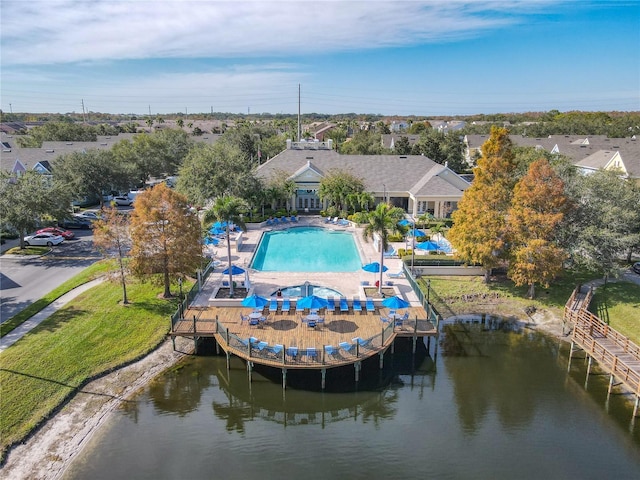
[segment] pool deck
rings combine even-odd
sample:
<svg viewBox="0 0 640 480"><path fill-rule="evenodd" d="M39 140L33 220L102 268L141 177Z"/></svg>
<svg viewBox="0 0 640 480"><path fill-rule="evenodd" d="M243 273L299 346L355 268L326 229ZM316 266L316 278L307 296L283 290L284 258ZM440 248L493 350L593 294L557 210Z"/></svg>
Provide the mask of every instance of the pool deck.
<svg viewBox="0 0 640 480"><path fill-rule="evenodd" d="M241 250L237 252L232 248L232 263L248 270L252 293L262 296L268 297L279 288L301 285L306 282L331 288L340 292L346 297L350 299L358 295L363 299L365 298L361 283L367 281L372 285L379 279L379 275L361 270L354 272L263 272L248 268L255 250L264 231L279 230L301 226L318 226L352 233L363 264L380 261L380 253L375 251L373 241L365 242L362 236L362 228L346 227L325 223L323 218L318 216L302 216L298 223L288 224L283 226L262 228L251 226L245 234ZM402 269L401 259L385 257L384 264L389 270L383 274L383 282L392 282L398 295L417 306L421 305L405 278L388 278L387 273L396 273ZM227 252L225 244L217 247L210 246L208 251L214 254L214 259L222 262L221 266L211 274L205 289L210 292L210 297L215 294L216 287L220 287L229 277L221 273L227 264ZM198 300L200 306L214 305L202 296ZM245 279L243 274L233 278L238 282ZM404 243L393 244L396 249L405 247Z"/></svg>
<svg viewBox="0 0 640 480"><path fill-rule="evenodd" d="M325 321L312 329L305 321L306 311L295 311L296 297L291 297L293 312L269 312L267 305L263 311L266 321L254 326L242 321L240 314L247 315L253 309L240 306L241 299L216 298L216 293L228 276L221 273L227 264L227 246L209 247L209 254L222 263L207 279L203 288L190 305L183 318L173 324L170 335L198 338L213 337L224 351L244 359L250 365L255 363L285 369L321 369L350 365L359 365L361 361L387 351L398 337L411 337L415 343L418 338L436 336L436 328L427 320L428 315L405 278L389 278L386 273L401 271L402 265L400 258L385 257L384 264L389 270L383 274L384 287L411 304L407 309L398 309L409 314L409 318L401 326L381 319L388 316L389 310L381 305L381 298L374 295L375 311L366 312L363 281L373 288L380 275L364 271L331 273L263 272L247 268L264 231L302 226L318 226L352 233L363 265L380 260L380 254L375 251L373 242L363 240L361 227L327 224L322 217L302 216L297 223L273 227L250 226L244 235L242 248L237 252L232 245L232 263L247 270L249 278L249 293L269 297L280 288L301 285L307 282L336 290L346 297L351 308L353 297L361 297L363 312L345 311L319 312ZM245 275L238 275L233 278L238 283L245 280ZM404 247L404 243L393 244L396 249Z"/></svg>

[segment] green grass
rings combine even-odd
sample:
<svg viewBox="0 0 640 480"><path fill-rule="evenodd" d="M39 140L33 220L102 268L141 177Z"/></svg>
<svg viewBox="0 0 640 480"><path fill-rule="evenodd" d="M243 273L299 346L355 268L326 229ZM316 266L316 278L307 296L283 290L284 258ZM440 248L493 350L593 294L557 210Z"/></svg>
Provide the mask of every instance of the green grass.
<svg viewBox="0 0 640 480"><path fill-rule="evenodd" d="M111 261L107 261L103 260L95 263L80 273L59 286L0 325L0 338L10 332L24 322L56 300L61 296L75 288L87 282L103 275L112 268Z"/></svg>
<svg viewBox="0 0 640 480"><path fill-rule="evenodd" d="M609 283L605 286L601 286L596 290L589 310L616 330L627 337L636 344L640 346L640 287L635 284L624 282L616 282L614 283Z"/></svg>
<svg viewBox="0 0 640 480"><path fill-rule="evenodd" d="M42 246L25 246L24 250L19 247L14 247L10 249L5 252L6 254L22 256L43 255L50 251L51 249L50 247Z"/></svg>
<svg viewBox="0 0 640 480"><path fill-rule="evenodd" d="M128 295L133 303L126 306L121 305L122 291L118 284L105 282L82 294L46 320L29 334L2 353L2 367L0 371L0 397L2 401L2 414L0 418L0 445L3 455L11 444L21 440L34 428L51 414L68 396L72 394L89 379L148 353L160 343L169 329L169 317L175 310L177 300L168 301L157 297L161 290L157 285L134 283L128 286Z"/></svg>
<svg viewBox="0 0 640 480"><path fill-rule="evenodd" d="M585 283L592 279L592 275L586 272L567 272L563 277L559 279L547 289L536 287L536 298L532 300L527 298L527 287L517 287L505 277L494 278L489 284L485 284L482 277L467 276L451 277L429 277L431 284L431 292L430 299L438 312L444 317L473 313L485 313L522 318L526 307L534 306L538 309L545 309L550 311L558 317L562 317L564 307L576 285ZM426 293L426 285L427 277L423 277L418 280L422 290ZM629 289L638 291L638 287L632 284L622 283L614 285L628 285ZM463 295L473 296L472 300L464 300ZM610 316L618 316L615 310Z"/></svg>

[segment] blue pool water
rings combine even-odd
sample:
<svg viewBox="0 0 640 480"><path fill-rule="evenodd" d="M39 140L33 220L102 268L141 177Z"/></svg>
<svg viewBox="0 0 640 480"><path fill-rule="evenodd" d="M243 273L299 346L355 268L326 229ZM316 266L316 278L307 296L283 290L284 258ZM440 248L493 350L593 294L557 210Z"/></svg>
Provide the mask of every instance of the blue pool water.
<svg viewBox="0 0 640 480"><path fill-rule="evenodd" d="M331 288L322 286L308 284L308 285L291 286L280 289L279 292L282 297L302 297L310 295L313 295L324 298L333 297L339 297L343 296L341 292ZM270 296L272 297L277 295L278 291L274 291Z"/></svg>
<svg viewBox="0 0 640 480"><path fill-rule="evenodd" d="M289 272L355 272L361 268L361 262L354 239L351 233L321 228L304 227L268 232L263 235L250 267L262 271Z"/></svg>

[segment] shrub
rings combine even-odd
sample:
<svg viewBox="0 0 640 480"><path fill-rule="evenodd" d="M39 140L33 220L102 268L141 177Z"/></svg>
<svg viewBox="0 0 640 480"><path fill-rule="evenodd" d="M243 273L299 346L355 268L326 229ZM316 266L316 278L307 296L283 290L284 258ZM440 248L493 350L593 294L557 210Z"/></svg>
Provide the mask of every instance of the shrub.
<svg viewBox="0 0 640 480"><path fill-rule="evenodd" d="M369 216L367 212L357 212L349 216L349 220L350 220L357 224L363 224L368 222L368 220Z"/></svg>
<svg viewBox="0 0 640 480"><path fill-rule="evenodd" d="M391 242L402 242L403 240L403 235L400 233L396 233L398 234L390 234L388 237L388 241Z"/></svg>

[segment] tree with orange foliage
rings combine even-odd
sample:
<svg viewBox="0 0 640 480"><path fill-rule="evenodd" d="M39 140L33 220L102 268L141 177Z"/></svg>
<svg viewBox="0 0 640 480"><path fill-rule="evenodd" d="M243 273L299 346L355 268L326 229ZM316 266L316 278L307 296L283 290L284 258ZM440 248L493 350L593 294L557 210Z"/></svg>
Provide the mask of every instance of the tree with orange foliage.
<svg viewBox="0 0 640 480"><path fill-rule="evenodd" d="M482 155L473 171L474 180L470 187L464 192L456 210L452 215L454 223L447 237L456 250L459 257L471 263L483 265L486 270L485 281L489 281L491 270L498 265L506 256L506 217L510 206L512 192L515 181L514 174L516 166L512 143L507 128L492 127L490 138L482 145Z"/></svg>
<svg viewBox="0 0 640 480"><path fill-rule="evenodd" d="M110 208L102 210L103 217L93 223L93 244L106 256L116 257L118 261L120 279L123 290L123 304L129 304L128 300L126 286L125 263L125 258L131 245L131 238L129 234L129 222L127 216L119 213L116 207L113 204Z"/></svg>
<svg viewBox="0 0 640 480"><path fill-rule="evenodd" d="M535 284L538 283L547 288L552 280L561 272L563 262L566 258L566 252L555 241L557 228L562 220L567 199L564 193L564 184L552 168L546 159L542 158L530 164L527 174L515 185L507 222L510 251L511 255L508 274L517 286L528 285L529 289L528 294L529 298L535 298Z"/></svg>
<svg viewBox="0 0 640 480"><path fill-rule="evenodd" d="M189 209L186 197L169 188L164 184L160 184L136 197L131 218L130 229L132 238L131 261L130 266L133 273L140 277L147 277L161 273L164 287L164 298L171 298L171 277L180 277L194 272L200 264L202 256L201 229L197 214Z"/></svg>

